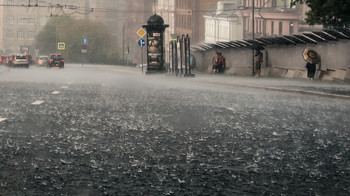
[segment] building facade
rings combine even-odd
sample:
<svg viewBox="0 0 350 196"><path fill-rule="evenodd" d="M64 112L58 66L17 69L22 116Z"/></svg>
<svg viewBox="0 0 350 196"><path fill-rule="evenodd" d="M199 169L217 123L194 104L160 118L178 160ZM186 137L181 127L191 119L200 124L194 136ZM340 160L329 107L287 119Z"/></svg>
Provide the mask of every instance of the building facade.
<svg viewBox="0 0 350 196"><path fill-rule="evenodd" d="M299 33L299 25L300 7L298 6L290 7L290 0L254 0L254 30L252 24L252 13L253 0L242 0L242 4L244 8L242 12L243 22L243 38L247 39L252 37L253 29L255 37L277 36L286 35L290 35Z"/></svg>
<svg viewBox="0 0 350 196"><path fill-rule="evenodd" d="M271 37L298 34L302 32L318 30L322 28L322 26L309 26L305 21L305 13L309 8L304 4L290 7L291 0L228 0L224 1L220 1L214 8L208 10L204 15L206 27L205 34L205 42L214 43L220 41L230 41L246 39L251 39L253 36L253 30L255 38L266 37ZM253 2L254 4L254 28L253 25Z"/></svg>
<svg viewBox="0 0 350 196"><path fill-rule="evenodd" d="M243 23L242 10L243 8L239 0L234 1L221 1L216 4L213 8L208 10L204 15L205 21L205 42L210 43L214 43L218 41L222 41L239 40L243 38Z"/></svg>
<svg viewBox="0 0 350 196"><path fill-rule="evenodd" d="M172 38L176 38L176 36L189 35L192 44L204 42L205 38L204 34L205 28L205 22L203 14L206 10L210 8L220 0L156 0L154 7L154 12L159 15L164 19L165 24L169 24L169 28L165 30L165 38L166 61L169 62L169 40Z"/></svg>
<svg viewBox="0 0 350 196"><path fill-rule="evenodd" d="M87 0L39 0L37 5L33 0L30 5L28 0L0 0L1 7L0 18L0 53L8 54L11 53L22 53L26 51L34 52L35 50L34 41L37 34L43 27L49 19L51 17L68 14L77 19L83 19L87 16L84 14L80 14L76 11L81 7L85 9L87 4Z"/></svg>

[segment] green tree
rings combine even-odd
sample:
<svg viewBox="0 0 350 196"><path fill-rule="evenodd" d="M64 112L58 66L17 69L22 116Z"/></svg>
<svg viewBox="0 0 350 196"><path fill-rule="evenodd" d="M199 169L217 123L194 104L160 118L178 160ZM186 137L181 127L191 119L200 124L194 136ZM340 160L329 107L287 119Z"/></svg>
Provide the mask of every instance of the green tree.
<svg viewBox="0 0 350 196"><path fill-rule="evenodd" d="M309 8L310 6L310 11L306 12L307 17L306 21L311 25L317 24L321 24L325 27L350 27L350 0L291 0L291 6L295 5L298 3L306 3Z"/></svg>
<svg viewBox="0 0 350 196"><path fill-rule="evenodd" d="M56 36L58 42L65 42L66 46L65 50L58 52L62 53L65 59L70 62L81 62L83 58L85 62L92 63L115 64L119 63L120 57L118 53L117 47L107 28L102 22L92 22L85 20L77 20L67 16L60 16L58 17L52 17L38 34L35 41L41 55L47 55L56 52L57 47L56 42ZM88 37L88 55L82 54L81 51L83 37Z"/></svg>

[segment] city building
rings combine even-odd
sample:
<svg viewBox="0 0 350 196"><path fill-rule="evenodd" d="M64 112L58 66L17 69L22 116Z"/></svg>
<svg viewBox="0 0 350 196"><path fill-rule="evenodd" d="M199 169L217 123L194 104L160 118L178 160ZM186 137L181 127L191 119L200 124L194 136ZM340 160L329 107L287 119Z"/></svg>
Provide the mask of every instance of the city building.
<svg viewBox="0 0 350 196"><path fill-rule="evenodd" d="M205 39L204 33L205 29L205 23L203 13L217 3L220 0L156 0L154 7L154 12L159 15L164 19L165 24L169 24L169 28L165 29L165 37L166 61L169 62L169 42L171 38L176 38L176 36L189 35L192 44L200 43L204 41Z"/></svg>
<svg viewBox="0 0 350 196"><path fill-rule="evenodd" d="M277 36L286 35L290 35L299 33L299 22L300 10L298 6L290 7L290 0L276 0L268 1L254 0L254 5L255 9L254 16L254 33L255 37ZM242 5L246 8L242 11L243 21L243 38L247 39L252 37L253 28L252 23L252 13L253 0L242 0Z"/></svg>
<svg viewBox="0 0 350 196"><path fill-rule="evenodd" d="M51 17L68 14L77 19L86 19L86 14L80 12L82 8L87 10L88 0L44 0L38 1L16 0L0 0L0 22L0 53L15 53L34 52L35 50L34 41L37 34L43 27L49 19Z"/></svg>
<svg viewBox="0 0 350 196"><path fill-rule="evenodd" d="M305 13L309 8L304 4L299 4L296 6L290 7L290 0L227 0L218 2L217 5L210 9L204 14L205 22L205 42L214 43L220 41L230 41L246 39L251 39L254 31L254 38L267 37L273 37L277 36L298 34L307 31L318 30L322 28L322 26L309 26L305 21ZM254 29L252 19L253 15L253 2L254 4Z"/></svg>
<svg viewBox="0 0 350 196"><path fill-rule="evenodd" d="M214 43L218 41L224 41L239 40L243 39L243 23L242 10L245 8L241 4L240 0L234 1L221 1L217 3L214 7L210 9L204 14L205 22L205 42L210 43Z"/></svg>

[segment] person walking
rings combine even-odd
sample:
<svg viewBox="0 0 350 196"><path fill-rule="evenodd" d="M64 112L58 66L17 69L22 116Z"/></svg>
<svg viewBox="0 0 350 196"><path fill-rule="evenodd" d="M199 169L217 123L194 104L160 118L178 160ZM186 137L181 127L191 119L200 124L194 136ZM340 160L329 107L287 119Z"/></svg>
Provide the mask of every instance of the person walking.
<svg viewBox="0 0 350 196"><path fill-rule="evenodd" d="M263 62L263 55L261 51L260 50L256 50L255 57L255 63L256 75L254 76L260 76L261 74L261 66Z"/></svg>

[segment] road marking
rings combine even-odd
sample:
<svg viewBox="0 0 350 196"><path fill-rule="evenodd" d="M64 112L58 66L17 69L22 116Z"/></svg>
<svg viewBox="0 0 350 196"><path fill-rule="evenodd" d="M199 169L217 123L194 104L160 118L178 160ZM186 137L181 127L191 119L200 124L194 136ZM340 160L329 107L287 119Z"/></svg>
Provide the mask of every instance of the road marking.
<svg viewBox="0 0 350 196"><path fill-rule="evenodd" d="M60 91L53 91L51 94L55 95L60 94Z"/></svg>
<svg viewBox="0 0 350 196"><path fill-rule="evenodd" d="M6 118L0 118L0 122L2 122L6 120Z"/></svg>
<svg viewBox="0 0 350 196"><path fill-rule="evenodd" d="M31 104L33 105L39 105L45 102L43 101L36 101Z"/></svg>
<svg viewBox="0 0 350 196"><path fill-rule="evenodd" d="M63 86L60 88L64 89L68 89L70 87L66 86Z"/></svg>

